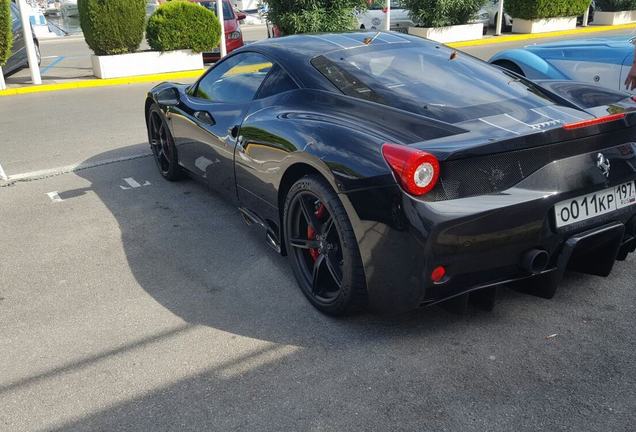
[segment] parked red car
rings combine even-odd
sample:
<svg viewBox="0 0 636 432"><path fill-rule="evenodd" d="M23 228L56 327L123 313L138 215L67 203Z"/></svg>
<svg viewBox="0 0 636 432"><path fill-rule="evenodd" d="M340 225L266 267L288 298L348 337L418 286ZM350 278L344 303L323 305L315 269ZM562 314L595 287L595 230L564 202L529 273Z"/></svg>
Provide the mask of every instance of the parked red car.
<svg viewBox="0 0 636 432"><path fill-rule="evenodd" d="M223 0L223 10L225 33L225 37L227 53L229 53L238 48L242 47L244 44L239 21L245 19L246 15L242 12L235 12L230 0ZM220 49L213 50L215 51L203 53L204 61L216 61L220 56ZM198 3L216 13L216 1L198 0L189 0L192 2Z"/></svg>

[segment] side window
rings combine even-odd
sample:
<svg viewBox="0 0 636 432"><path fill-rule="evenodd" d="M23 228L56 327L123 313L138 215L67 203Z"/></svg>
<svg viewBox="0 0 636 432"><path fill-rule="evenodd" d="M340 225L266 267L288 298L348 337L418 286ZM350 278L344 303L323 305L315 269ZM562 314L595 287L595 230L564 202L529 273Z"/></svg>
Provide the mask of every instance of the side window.
<svg viewBox="0 0 636 432"><path fill-rule="evenodd" d="M224 102L237 103L251 101L273 65L270 61L260 54L247 52L236 55L221 63L200 81L194 93L195 97L207 99L213 102Z"/></svg>
<svg viewBox="0 0 636 432"><path fill-rule="evenodd" d="M274 65L271 72L263 83L256 98L260 99L275 95L287 91L297 89L298 87L289 75L278 65Z"/></svg>

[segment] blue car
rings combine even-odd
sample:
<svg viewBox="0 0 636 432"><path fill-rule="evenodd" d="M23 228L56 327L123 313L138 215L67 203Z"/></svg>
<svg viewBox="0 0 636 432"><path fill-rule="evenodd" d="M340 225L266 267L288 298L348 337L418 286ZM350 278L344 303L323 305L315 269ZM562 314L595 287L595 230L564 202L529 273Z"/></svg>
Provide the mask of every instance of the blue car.
<svg viewBox="0 0 636 432"><path fill-rule="evenodd" d="M532 80L563 79L589 83L608 88L625 91L624 82L634 60L634 47L629 36L619 36L617 37L593 38L564 41L535 45L530 45L520 49L513 49L502 51L490 59L490 63L494 64L522 75Z"/></svg>

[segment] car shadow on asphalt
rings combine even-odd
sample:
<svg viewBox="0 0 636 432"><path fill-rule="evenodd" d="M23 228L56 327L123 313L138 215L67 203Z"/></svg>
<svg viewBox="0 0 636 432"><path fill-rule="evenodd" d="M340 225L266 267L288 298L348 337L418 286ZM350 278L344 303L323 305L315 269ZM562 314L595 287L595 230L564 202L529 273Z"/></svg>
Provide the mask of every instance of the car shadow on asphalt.
<svg viewBox="0 0 636 432"><path fill-rule="evenodd" d="M160 343L200 325L230 333L229 344L236 335L272 343L224 360L157 388L102 406L48 430L66 431L87 430L273 430L484 430L484 416L503 430L534 430L566 420L571 427L592 430L606 417L597 414L574 419L570 417L572 388L546 377L546 358L558 378L561 371L587 370L599 380L589 383L588 392L611 395L613 371L595 357L571 355L581 349L575 333L560 346L545 329L558 327L563 315L574 313L558 304L505 290L500 293L501 307L492 312L473 310L461 317L434 306L395 317L364 314L338 320L316 312L300 293L286 260L267 247L261 231L245 226L237 209L192 179L170 184L159 177L151 157L76 172L92 186L65 193L70 197L95 192L120 225L122 246L130 269L139 285L151 298L185 321L184 327L64 366L17 386L73 370L141 346ZM150 185L137 191L119 188L109 177L133 177ZM590 303L595 291L586 287L579 302L587 309L596 310ZM577 287L587 279L575 275L566 285ZM520 389L530 389L541 397L520 397ZM116 159L112 154L100 154L95 160ZM547 420L541 413L561 413ZM565 321L580 320L577 311ZM626 416L615 415L616 427ZM587 380L571 381L585 387ZM151 367L156 359L148 359L146 367Z"/></svg>
<svg viewBox="0 0 636 432"><path fill-rule="evenodd" d="M113 166L82 170L75 174L91 182L91 188L115 217L120 227L122 244L131 271L142 288L159 303L189 323L204 325L263 340L300 346L310 346L324 342L330 345L352 344L351 334L379 338L412 333L420 335L424 332L438 333L451 330L457 326L495 319L497 314L474 309L462 316L437 307L421 309L397 316L381 316L365 313L347 318L334 319L317 312L305 299L297 286L286 258L280 256L266 245L264 234L257 228L246 226L238 210L199 182L189 179L173 183L164 180L158 175L152 157L145 157L134 162L138 174L128 171L120 176L139 176L152 182L152 187L133 199L131 195L113 193L112 184L103 180L103 170ZM84 165L91 165L93 161L116 159L116 153L107 152L85 161ZM505 291L499 295L502 301L520 298L521 294ZM86 190L59 192L69 196L86 193Z"/></svg>

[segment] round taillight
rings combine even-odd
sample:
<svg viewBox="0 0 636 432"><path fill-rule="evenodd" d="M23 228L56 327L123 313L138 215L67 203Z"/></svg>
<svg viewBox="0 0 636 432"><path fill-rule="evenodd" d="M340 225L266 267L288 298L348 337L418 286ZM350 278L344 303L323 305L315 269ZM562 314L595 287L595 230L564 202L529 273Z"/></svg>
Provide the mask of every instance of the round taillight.
<svg viewBox="0 0 636 432"><path fill-rule="evenodd" d="M441 266L438 266L432 271L431 276L431 280L436 283L441 281L445 276L446 275L446 271L445 267Z"/></svg>
<svg viewBox="0 0 636 432"><path fill-rule="evenodd" d="M382 152L385 159L392 169L403 188L409 193L418 196L423 195L431 191L435 186L439 177L440 167L439 163L436 157L429 153L402 145L386 143L382 146Z"/></svg>

